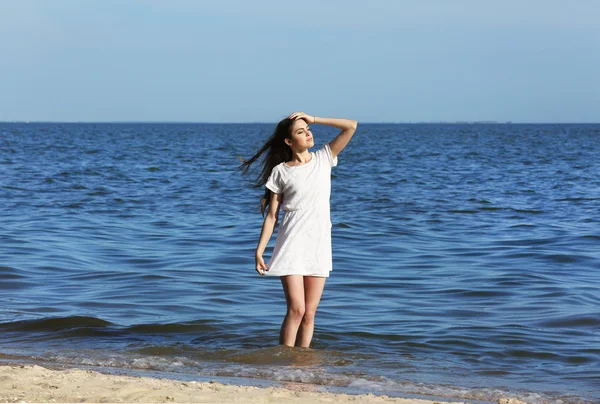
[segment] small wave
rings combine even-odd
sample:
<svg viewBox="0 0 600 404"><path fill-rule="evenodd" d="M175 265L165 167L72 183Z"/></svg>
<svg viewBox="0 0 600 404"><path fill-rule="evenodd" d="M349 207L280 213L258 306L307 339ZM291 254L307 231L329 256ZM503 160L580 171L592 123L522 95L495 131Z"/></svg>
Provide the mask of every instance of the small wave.
<svg viewBox="0 0 600 404"><path fill-rule="evenodd" d="M556 201L564 202L562 201L572 202L591 201L595 201L600 200L600 198L580 197L571 198L567 197L567 198L556 199Z"/></svg>
<svg viewBox="0 0 600 404"><path fill-rule="evenodd" d="M513 295L512 293L507 291L493 290L478 290L456 289L449 289L442 291L445 293L455 295L459 295L465 297L475 298L496 297L508 297Z"/></svg>
<svg viewBox="0 0 600 404"><path fill-rule="evenodd" d="M70 317L45 318L34 320L27 320L0 324L0 330L9 331L35 331L62 330L83 327L106 327L112 324L108 322L95 317L74 316Z"/></svg>
<svg viewBox="0 0 600 404"><path fill-rule="evenodd" d="M172 334L193 333L197 333L201 331L215 331L218 329L213 325L214 321L206 321L199 321L187 323L155 324L143 324L131 326L126 329L126 333L149 334Z"/></svg>
<svg viewBox="0 0 600 404"><path fill-rule="evenodd" d="M20 279L25 278L25 276L19 273L20 271L12 267L8 266L0 266L0 276L2 280L9 279Z"/></svg>
<svg viewBox="0 0 600 404"><path fill-rule="evenodd" d="M505 208L497 207L482 207L478 209L482 211L493 211L506 210Z"/></svg>
<svg viewBox="0 0 600 404"><path fill-rule="evenodd" d="M537 214L541 214L545 213L545 212L541 210L529 209L514 209L512 210L518 213L522 213Z"/></svg>
<svg viewBox="0 0 600 404"><path fill-rule="evenodd" d="M586 328L591 327L600 330L600 317L591 314L589 315L584 315L568 316L557 318L552 319L540 322L539 325L545 327L570 328L584 327Z"/></svg>
<svg viewBox="0 0 600 404"><path fill-rule="evenodd" d="M485 199L481 199L481 200L475 198L471 198L467 201L471 202L485 204L491 204L491 202Z"/></svg>
<svg viewBox="0 0 600 404"><path fill-rule="evenodd" d="M26 191L31 192L31 190L23 188L11 186L2 186L3 189L11 190L22 191Z"/></svg>
<svg viewBox="0 0 600 404"><path fill-rule="evenodd" d="M495 241L498 245L507 246L534 246L549 245L557 242L560 239L553 237L548 238L530 239L512 239Z"/></svg>
<svg viewBox="0 0 600 404"><path fill-rule="evenodd" d="M578 261L578 256L559 254L548 254L543 257L554 262L561 263L573 263Z"/></svg>
<svg viewBox="0 0 600 404"><path fill-rule="evenodd" d="M26 289L31 288L36 286L35 282L22 281L18 280L8 280L4 281L3 279L3 281L0 285L0 289L3 290L13 290Z"/></svg>

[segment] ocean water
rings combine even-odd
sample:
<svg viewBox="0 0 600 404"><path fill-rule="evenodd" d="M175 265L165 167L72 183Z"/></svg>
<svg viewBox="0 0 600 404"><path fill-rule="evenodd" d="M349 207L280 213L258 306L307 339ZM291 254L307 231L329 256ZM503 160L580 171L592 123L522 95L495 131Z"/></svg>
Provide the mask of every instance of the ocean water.
<svg viewBox="0 0 600 404"><path fill-rule="evenodd" d="M272 132L275 124L114 124L2 123L0 133L0 361L100 367L134 372L151 371L183 378L241 378L249 383L305 383L322 390L439 397L487 401L516 396L531 404L599 402L600 398L600 125L404 125L362 124L333 170L331 206L334 267L317 313L312 350L278 347L278 331L286 309L279 279L257 276L253 259L262 221L257 205L263 190L252 187L253 177L240 175L238 156L250 157ZM336 136L333 128L316 125L314 131L317 147Z"/></svg>

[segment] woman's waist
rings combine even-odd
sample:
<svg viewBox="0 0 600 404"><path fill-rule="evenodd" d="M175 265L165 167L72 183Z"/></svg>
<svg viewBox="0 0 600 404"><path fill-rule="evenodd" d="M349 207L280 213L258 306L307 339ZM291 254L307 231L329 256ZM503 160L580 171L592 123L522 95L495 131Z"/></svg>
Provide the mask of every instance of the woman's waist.
<svg viewBox="0 0 600 404"><path fill-rule="evenodd" d="M324 202L296 205L290 204L292 205L283 205L282 207L284 214L303 211L304 212L319 211L328 213L330 209L329 201Z"/></svg>

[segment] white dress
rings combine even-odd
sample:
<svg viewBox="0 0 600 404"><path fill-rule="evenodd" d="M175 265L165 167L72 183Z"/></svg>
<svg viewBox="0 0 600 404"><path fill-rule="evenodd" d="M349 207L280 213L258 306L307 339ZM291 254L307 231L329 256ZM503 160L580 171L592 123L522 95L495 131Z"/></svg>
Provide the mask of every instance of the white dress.
<svg viewBox="0 0 600 404"><path fill-rule="evenodd" d="M312 158L305 164L291 167L282 162L274 167L265 185L272 192L283 195L282 205L283 217L280 223L273 254L267 265L268 270L264 275L273 276L297 275L327 277L332 269L330 202L331 180L331 168L337 165L337 157L333 159L329 143L316 152L311 152Z"/></svg>

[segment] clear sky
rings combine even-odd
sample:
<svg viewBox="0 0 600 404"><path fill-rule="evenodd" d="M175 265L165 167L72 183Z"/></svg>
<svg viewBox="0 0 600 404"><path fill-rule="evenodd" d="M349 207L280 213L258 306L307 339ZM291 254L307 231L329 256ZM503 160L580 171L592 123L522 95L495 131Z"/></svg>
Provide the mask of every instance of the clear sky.
<svg viewBox="0 0 600 404"><path fill-rule="evenodd" d="M353 118L363 122L392 122L489 120L523 122L600 122L600 0L178 0L0 0L0 121L176 121L199 122L274 122L296 110L316 115Z"/></svg>

